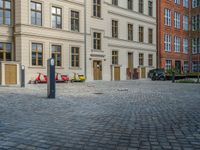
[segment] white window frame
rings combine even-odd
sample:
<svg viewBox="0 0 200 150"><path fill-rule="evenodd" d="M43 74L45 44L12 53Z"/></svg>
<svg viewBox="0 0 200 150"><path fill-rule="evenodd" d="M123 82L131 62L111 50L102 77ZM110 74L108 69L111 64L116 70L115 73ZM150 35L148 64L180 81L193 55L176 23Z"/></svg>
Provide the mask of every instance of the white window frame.
<svg viewBox="0 0 200 150"><path fill-rule="evenodd" d="M176 36L174 36L174 51L176 52L180 52L180 37Z"/></svg>
<svg viewBox="0 0 200 150"><path fill-rule="evenodd" d="M180 29L180 15L181 17L180 13L176 12L174 12L174 26L175 28Z"/></svg>
<svg viewBox="0 0 200 150"><path fill-rule="evenodd" d="M183 53L188 54L189 46L188 44L189 42L187 38L183 38Z"/></svg>
<svg viewBox="0 0 200 150"><path fill-rule="evenodd" d="M164 46L165 44L164 48L165 46L165 51L166 51L170 52L171 50L171 35L170 35L166 33L165 32L164 39Z"/></svg>
<svg viewBox="0 0 200 150"><path fill-rule="evenodd" d="M166 8L164 10L164 16L165 20L164 24L167 26L171 26L171 10Z"/></svg>

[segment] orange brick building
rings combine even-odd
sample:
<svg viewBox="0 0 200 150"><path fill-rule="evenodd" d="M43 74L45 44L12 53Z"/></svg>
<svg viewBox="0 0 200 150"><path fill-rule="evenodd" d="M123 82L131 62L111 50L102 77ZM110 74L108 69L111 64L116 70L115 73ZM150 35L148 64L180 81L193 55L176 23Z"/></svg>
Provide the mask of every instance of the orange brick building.
<svg viewBox="0 0 200 150"><path fill-rule="evenodd" d="M157 57L158 61L157 59L158 66L157 67L166 69L166 70L174 68L178 70L176 71L183 72L188 72L190 69L190 58L191 48L190 35L190 24L189 26L191 2L190 0L158 0L157 3L157 30L158 28L157 37L157 51L158 49Z"/></svg>

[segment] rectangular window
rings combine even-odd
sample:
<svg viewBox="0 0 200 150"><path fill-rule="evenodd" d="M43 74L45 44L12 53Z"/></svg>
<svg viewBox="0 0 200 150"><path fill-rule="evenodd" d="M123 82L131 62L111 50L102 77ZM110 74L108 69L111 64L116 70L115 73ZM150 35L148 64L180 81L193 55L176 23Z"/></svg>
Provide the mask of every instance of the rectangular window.
<svg viewBox="0 0 200 150"><path fill-rule="evenodd" d="M192 0L192 7L195 8L199 6L200 6L200 1L198 0Z"/></svg>
<svg viewBox="0 0 200 150"><path fill-rule="evenodd" d="M139 65L142 66L144 65L144 54L143 53L139 53Z"/></svg>
<svg viewBox="0 0 200 150"><path fill-rule="evenodd" d="M112 64L113 64L117 65L118 63L118 51L112 51Z"/></svg>
<svg viewBox="0 0 200 150"><path fill-rule="evenodd" d="M197 38L193 38L192 41L192 52L193 54L197 54L198 51L197 50L198 45L197 42Z"/></svg>
<svg viewBox="0 0 200 150"><path fill-rule="evenodd" d="M112 4L118 6L118 0L112 0Z"/></svg>
<svg viewBox="0 0 200 150"><path fill-rule="evenodd" d="M176 36L174 36L174 51L176 52L180 52L180 38Z"/></svg>
<svg viewBox="0 0 200 150"><path fill-rule="evenodd" d="M197 20L196 16L192 16L192 31L195 31L197 29L197 25L195 24L197 24Z"/></svg>
<svg viewBox="0 0 200 150"><path fill-rule="evenodd" d="M118 38L118 21L112 20L112 37L114 38Z"/></svg>
<svg viewBox="0 0 200 150"><path fill-rule="evenodd" d="M198 68L198 61L193 61L192 64L192 72L198 72L199 71Z"/></svg>
<svg viewBox="0 0 200 150"><path fill-rule="evenodd" d="M101 33L94 32L93 35L93 46L94 50L101 50Z"/></svg>
<svg viewBox="0 0 200 150"><path fill-rule="evenodd" d="M154 55L150 54L148 56L148 64L149 66L153 66L153 56Z"/></svg>
<svg viewBox="0 0 200 150"><path fill-rule="evenodd" d="M80 67L80 51L79 47L72 47L71 50L71 67Z"/></svg>
<svg viewBox="0 0 200 150"><path fill-rule="evenodd" d="M167 26L171 26L171 11L168 9L164 9L165 13L165 17L164 15L165 19L165 25Z"/></svg>
<svg viewBox="0 0 200 150"><path fill-rule="evenodd" d="M127 0L127 2L128 6L127 6L129 10L133 10L133 0Z"/></svg>
<svg viewBox="0 0 200 150"><path fill-rule="evenodd" d="M71 11L71 30L74 31L79 32L79 12L73 11Z"/></svg>
<svg viewBox="0 0 200 150"><path fill-rule="evenodd" d="M36 3L38 2L31 1L31 23L32 25L36 25L41 26L42 24L42 4L40 3Z"/></svg>
<svg viewBox="0 0 200 150"><path fill-rule="evenodd" d="M187 54L189 49L188 43L188 39L184 38L183 41L183 52Z"/></svg>
<svg viewBox="0 0 200 150"><path fill-rule="evenodd" d="M180 4L180 0L174 0L175 5L176 4Z"/></svg>
<svg viewBox="0 0 200 150"><path fill-rule="evenodd" d="M170 70L171 69L172 61L170 60L166 60L165 64L165 68L166 70Z"/></svg>
<svg viewBox="0 0 200 150"><path fill-rule="evenodd" d="M188 31L189 29L189 24L188 26L189 19L188 21L188 16L185 16L184 14L183 19L183 30Z"/></svg>
<svg viewBox="0 0 200 150"><path fill-rule="evenodd" d="M32 43L32 66L43 66L43 45L39 43Z"/></svg>
<svg viewBox="0 0 200 150"><path fill-rule="evenodd" d="M134 41L133 40L133 24L128 24L128 40Z"/></svg>
<svg viewBox="0 0 200 150"><path fill-rule="evenodd" d="M61 47L60 45L52 45L52 58L54 58L55 62L55 66L62 66L62 60Z"/></svg>
<svg viewBox="0 0 200 150"><path fill-rule="evenodd" d="M151 45L153 42L153 29L148 29L148 41Z"/></svg>
<svg viewBox="0 0 200 150"><path fill-rule="evenodd" d="M144 42L144 28L140 26L139 29L139 42Z"/></svg>
<svg viewBox="0 0 200 150"><path fill-rule="evenodd" d="M0 26L2 24L7 25L11 25L11 1L9 0L0 0Z"/></svg>
<svg viewBox="0 0 200 150"><path fill-rule="evenodd" d="M60 28L61 30L62 26L62 9L61 8L55 7L53 5L52 10L52 27L55 28Z"/></svg>
<svg viewBox="0 0 200 150"><path fill-rule="evenodd" d="M0 61L11 61L12 59L12 44L10 43L4 43L0 42Z"/></svg>
<svg viewBox="0 0 200 150"><path fill-rule="evenodd" d="M189 8L189 0L183 0L183 5L185 8Z"/></svg>
<svg viewBox="0 0 200 150"><path fill-rule="evenodd" d="M148 14L149 16L153 16L153 2L152 1L148 1Z"/></svg>
<svg viewBox="0 0 200 150"><path fill-rule="evenodd" d="M188 61L184 61L184 69L183 67L184 71L183 69L184 73L190 72L189 71L189 65Z"/></svg>
<svg viewBox="0 0 200 150"><path fill-rule="evenodd" d="M180 13L175 12L174 15L174 24L175 28L180 29Z"/></svg>
<svg viewBox="0 0 200 150"><path fill-rule="evenodd" d="M143 0L139 0L139 12L142 13L144 12L144 1Z"/></svg>
<svg viewBox="0 0 200 150"><path fill-rule="evenodd" d="M93 16L100 18L101 16L101 0L93 0Z"/></svg>
<svg viewBox="0 0 200 150"><path fill-rule="evenodd" d="M167 52L171 51L171 36L169 34L165 34L164 37L164 38L165 51L169 51Z"/></svg>

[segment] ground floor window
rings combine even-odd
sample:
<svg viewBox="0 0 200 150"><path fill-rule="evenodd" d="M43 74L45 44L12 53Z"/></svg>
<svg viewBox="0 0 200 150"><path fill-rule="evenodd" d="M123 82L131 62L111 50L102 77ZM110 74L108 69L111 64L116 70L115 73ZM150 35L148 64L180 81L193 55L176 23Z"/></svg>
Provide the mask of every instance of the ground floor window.
<svg viewBox="0 0 200 150"><path fill-rule="evenodd" d="M189 70L189 66L188 61L184 61L184 69L183 67L184 71L183 69L184 73L187 73Z"/></svg>
<svg viewBox="0 0 200 150"><path fill-rule="evenodd" d="M35 66L43 66L43 45L40 43L32 43L32 65Z"/></svg>
<svg viewBox="0 0 200 150"><path fill-rule="evenodd" d="M12 59L12 44L10 43L4 43L0 42L0 61L11 61Z"/></svg>
<svg viewBox="0 0 200 150"><path fill-rule="evenodd" d="M154 55L150 54L148 56L148 62L149 66L153 66L153 56Z"/></svg>
<svg viewBox="0 0 200 150"><path fill-rule="evenodd" d="M112 51L112 64L118 64L118 51Z"/></svg>
<svg viewBox="0 0 200 150"><path fill-rule="evenodd" d="M80 67L80 48L78 47L72 47L71 50L71 67Z"/></svg>
<svg viewBox="0 0 200 150"><path fill-rule="evenodd" d="M171 69L172 61L170 60L166 60L165 67L166 70L170 70Z"/></svg>
<svg viewBox="0 0 200 150"><path fill-rule="evenodd" d="M193 72L197 72L200 71L200 61L199 64L199 69L198 66L198 61L193 61L192 64L192 70Z"/></svg>
<svg viewBox="0 0 200 150"><path fill-rule="evenodd" d="M145 54L141 53L139 55L139 65L142 66L144 65L144 55Z"/></svg>
<svg viewBox="0 0 200 150"><path fill-rule="evenodd" d="M59 45L52 45L52 58L54 58L55 62L55 66L61 66L62 63L61 62L62 59L60 58L62 57L61 52L61 46Z"/></svg>

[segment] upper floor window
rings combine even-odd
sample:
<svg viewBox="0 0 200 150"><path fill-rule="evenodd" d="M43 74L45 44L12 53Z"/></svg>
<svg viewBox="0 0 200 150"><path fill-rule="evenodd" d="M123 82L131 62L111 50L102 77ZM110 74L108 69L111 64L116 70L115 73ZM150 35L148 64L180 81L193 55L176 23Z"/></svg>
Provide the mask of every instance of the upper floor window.
<svg viewBox="0 0 200 150"><path fill-rule="evenodd" d="M149 66L153 66L153 54L149 54L148 57L148 64Z"/></svg>
<svg viewBox="0 0 200 150"><path fill-rule="evenodd" d="M12 59L12 44L10 43L4 43L0 42L0 61L11 61Z"/></svg>
<svg viewBox="0 0 200 150"><path fill-rule="evenodd" d="M174 14L174 24L175 28L180 29L180 13L176 12Z"/></svg>
<svg viewBox="0 0 200 150"><path fill-rule="evenodd" d="M133 10L133 0L127 0L128 8L129 10Z"/></svg>
<svg viewBox="0 0 200 150"><path fill-rule="evenodd" d="M192 0L192 7L194 8L200 6L200 0Z"/></svg>
<svg viewBox="0 0 200 150"><path fill-rule="evenodd" d="M101 16L101 0L93 0L93 16L100 18Z"/></svg>
<svg viewBox="0 0 200 150"><path fill-rule="evenodd" d="M61 60L62 60L61 57L62 59L61 50L61 46L59 45L52 45L52 58L54 58L55 62L55 66L61 66L62 65Z"/></svg>
<svg viewBox="0 0 200 150"><path fill-rule="evenodd" d="M95 32L93 34L93 46L94 50L101 50L101 33Z"/></svg>
<svg viewBox="0 0 200 150"><path fill-rule="evenodd" d="M32 43L32 65L35 66L43 66L43 45L39 43Z"/></svg>
<svg viewBox="0 0 200 150"><path fill-rule="evenodd" d="M133 24L128 24L128 40L131 40L132 42L133 38Z"/></svg>
<svg viewBox="0 0 200 150"><path fill-rule="evenodd" d="M180 38L176 36L174 36L174 51L176 52L180 52Z"/></svg>
<svg viewBox="0 0 200 150"><path fill-rule="evenodd" d="M112 4L118 6L118 0L112 0Z"/></svg>
<svg viewBox="0 0 200 150"><path fill-rule="evenodd" d="M31 24L33 25L37 25L41 26L42 24L42 5L43 4L32 1L31 4Z"/></svg>
<svg viewBox="0 0 200 150"><path fill-rule="evenodd" d="M183 52L187 54L189 49L188 40L189 39L185 38L183 40Z"/></svg>
<svg viewBox="0 0 200 150"><path fill-rule="evenodd" d="M153 29L148 29L148 41L151 45L153 42Z"/></svg>
<svg viewBox="0 0 200 150"><path fill-rule="evenodd" d="M112 51L112 64L113 64L117 65L118 63L118 51Z"/></svg>
<svg viewBox="0 0 200 150"><path fill-rule="evenodd" d="M180 0L174 0L174 3L179 4L180 4Z"/></svg>
<svg viewBox="0 0 200 150"><path fill-rule="evenodd" d="M144 27L139 26L139 42L144 42Z"/></svg>
<svg viewBox="0 0 200 150"><path fill-rule="evenodd" d="M79 32L79 12L75 11L71 11L71 29L72 31L76 31Z"/></svg>
<svg viewBox="0 0 200 150"><path fill-rule="evenodd" d="M61 30L62 26L62 9L58 7L54 7L53 5L52 10L52 27L55 28L60 28Z"/></svg>
<svg viewBox="0 0 200 150"><path fill-rule="evenodd" d="M9 0L0 0L0 26L1 24L10 25L11 23L11 1Z"/></svg>
<svg viewBox="0 0 200 150"><path fill-rule="evenodd" d="M152 1L148 1L148 14L149 16L153 16L153 2Z"/></svg>
<svg viewBox="0 0 200 150"><path fill-rule="evenodd" d="M164 15L165 19L165 25L170 26L171 26L171 11L169 9L165 8L164 10L165 16Z"/></svg>
<svg viewBox="0 0 200 150"><path fill-rule="evenodd" d="M72 47L71 50L71 67L80 67L80 48L78 47Z"/></svg>
<svg viewBox="0 0 200 150"><path fill-rule="evenodd" d="M171 51L171 36L169 34L165 34L164 37L165 52L166 51Z"/></svg>
<svg viewBox="0 0 200 150"><path fill-rule="evenodd" d="M198 53L198 50L200 54L200 38L193 38L192 41L192 53L194 54Z"/></svg>
<svg viewBox="0 0 200 150"><path fill-rule="evenodd" d="M118 21L112 20L112 37L114 38L118 38Z"/></svg>
<svg viewBox="0 0 200 150"><path fill-rule="evenodd" d="M200 30L200 14L199 14L195 16L192 16L192 31Z"/></svg>
<svg viewBox="0 0 200 150"><path fill-rule="evenodd" d="M144 1L143 0L139 0L139 12L142 13L144 12Z"/></svg>
<svg viewBox="0 0 200 150"><path fill-rule="evenodd" d="M189 29L189 23L188 16L183 16L183 30L188 31Z"/></svg>
<svg viewBox="0 0 200 150"><path fill-rule="evenodd" d="M189 0L183 0L183 5L185 8L189 8Z"/></svg>
<svg viewBox="0 0 200 150"><path fill-rule="evenodd" d="M189 65L188 61L184 61L184 65L183 70L186 74L189 70Z"/></svg>

